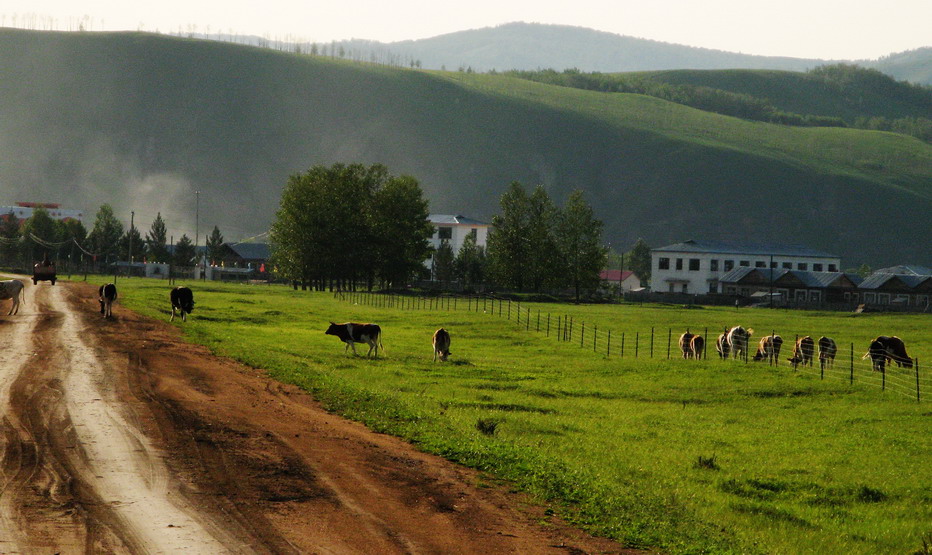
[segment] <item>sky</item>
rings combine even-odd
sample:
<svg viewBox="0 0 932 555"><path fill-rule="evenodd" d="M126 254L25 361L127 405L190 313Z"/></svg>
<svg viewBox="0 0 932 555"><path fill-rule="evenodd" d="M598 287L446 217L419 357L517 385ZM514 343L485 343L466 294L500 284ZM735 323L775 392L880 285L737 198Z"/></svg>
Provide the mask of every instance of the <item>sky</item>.
<svg viewBox="0 0 932 555"><path fill-rule="evenodd" d="M81 26L90 31L129 30L246 34L319 43L354 38L387 42L420 39L458 31L494 26L515 21L578 26L634 37L747 54L840 60L871 59L932 44L932 0L851 1L847 0L589 0L562 2L542 0L468 0L457 2L427 0L157 0L144 3L124 0L0 0L0 26L40 29L75 30Z"/></svg>

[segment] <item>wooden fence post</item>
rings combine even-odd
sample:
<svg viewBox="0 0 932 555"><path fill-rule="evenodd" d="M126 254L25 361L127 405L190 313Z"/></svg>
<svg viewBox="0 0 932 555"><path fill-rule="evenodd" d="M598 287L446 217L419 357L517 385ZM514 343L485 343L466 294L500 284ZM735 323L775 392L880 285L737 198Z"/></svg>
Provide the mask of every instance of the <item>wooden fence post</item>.
<svg viewBox="0 0 932 555"><path fill-rule="evenodd" d="M650 358L653 358L654 348L654 328L652 325L651 329L651 333L650 352Z"/></svg>
<svg viewBox="0 0 932 555"><path fill-rule="evenodd" d="M585 323L583 320L581 327L580 344L580 348L584 347L583 346L584 337L585 331Z"/></svg>
<svg viewBox="0 0 932 555"><path fill-rule="evenodd" d="M609 330L607 336L607 350L606 354L607 358L610 358L611 344L611 330ZM917 393L918 391L918 386L917 388ZM918 371L917 369L917 373L918 375Z"/></svg>
<svg viewBox="0 0 932 555"><path fill-rule="evenodd" d="M667 360L669 360L671 355L672 330L672 328L668 328L668 335L667 356Z"/></svg>
<svg viewBox="0 0 932 555"><path fill-rule="evenodd" d="M917 402L921 402L920 399L920 390L919 363L919 359L915 357L914 362L916 381L916 392Z"/></svg>
<svg viewBox="0 0 932 555"><path fill-rule="evenodd" d="M639 332L636 332L635 349L635 358L639 357L638 356L639 342Z"/></svg>
<svg viewBox="0 0 932 555"><path fill-rule="evenodd" d="M850 384L853 384L854 378L854 347L852 342L850 348Z"/></svg>
<svg viewBox="0 0 932 555"><path fill-rule="evenodd" d="M623 358L624 354L625 336L625 332L622 332L621 345L620 353L620 357Z"/></svg>
<svg viewBox="0 0 932 555"><path fill-rule="evenodd" d="M598 330L597 325L594 326L593 335L593 351L596 352L596 346Z"/></svg>
<svg viewBox="0 0 932 555"><path fill-rule="evenodd" d="M527 309L526 320L526 331L529 331L529 325L531 314L530 308ZM538 332L539 330L539 325L538 327Z"/></svg>

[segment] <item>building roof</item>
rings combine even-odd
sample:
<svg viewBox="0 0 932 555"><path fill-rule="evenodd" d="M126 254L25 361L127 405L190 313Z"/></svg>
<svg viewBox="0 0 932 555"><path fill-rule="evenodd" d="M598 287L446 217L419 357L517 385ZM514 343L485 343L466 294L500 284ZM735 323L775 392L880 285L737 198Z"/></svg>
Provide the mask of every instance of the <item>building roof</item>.
<svg viewBox="0 0 932 555"><path fill-rule="evenodd" d="M916 265L899 265L880 269L874 271L873 274L891 274L900 275L923 276L932 276L932 268Z"/></svg>
<svg viewBox="0 0 932 555"><path fill-rule="evenodd" d="M882 287L890 281L896 279L903 283L907 288L914 289L922 283L928 280L932 279L932 275L907 275L888 273L879 273L875 272L866 278L859 286L862 289L878 289Z"/></svg>
<svg viewBox="0 0 932 555"><path fill-rule="evenodd" d="M753 272L758 272L760 280L771 282L771 272L773 282L778 282L787 275L794 277L807 287L820 288L831 287L840 277L845 277L855 285L859 285L863 280L857 274L840 272L818 272L782 269L776 269L745 267L738 267L721 276L718 282L725 283L737 283Z"/></svg>
<svg viewBox="0 0 932 555"><path fill-rule="evenodd" d="M834 258L840 258L839 256L800 245L769 243L761 243L703 240L688 240L683 242L653 249L652 252L676 252L747 255L768 256L770 255L779 256Z"/></svg>
<svg viewBox="0 0 932 555"><path fill-rule="evenodd" d="M238 256L245 260L268 260L270 256L270 249L268 243L253 243L244 242L240 243L226 243L227 246Z"/></svg>
<svg viewBox="0 0 932 555"><path fill-rule="evenodd" d="M628 278L635 274L631 271L613 270L602 270L600 273L600 279L606 281L623 281Z"/></svg>
<svg viewBox="0 0 932 555"><path fill-rule="evenodd" d="M457 225L466 225L475 226L479 225L486 226L490 225L489 223L459 215L430 214L428 217L428 221L434 224Z"/></svg>

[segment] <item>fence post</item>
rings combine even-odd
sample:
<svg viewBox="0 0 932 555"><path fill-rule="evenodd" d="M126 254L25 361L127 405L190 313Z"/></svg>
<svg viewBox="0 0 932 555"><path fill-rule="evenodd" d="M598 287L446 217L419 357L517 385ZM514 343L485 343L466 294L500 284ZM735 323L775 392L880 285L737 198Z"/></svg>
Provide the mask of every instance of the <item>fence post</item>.
<svg viewBox="0 0 932 555"><path fill-rule="evenodd" d="M667 356L668 361L670 358L671 352L672 332L672 328L668 328L668 335Z"/></svg>
<svg viewBox="0 0 932 555"><path fill-rule="evenodd" d="M580 348L584 347L583 346L585 330L585 323L583 320L581 327L580 344Z"/></svg>
<svg viewBox="0 0 932 555"><path fill-rule="evenodd" d="M639 344L639 332L636 332L635 347L635 358L639 357L638 356Z"/></svg>
<svg viewBox="0 0 932 555"><path fill-rule="evenodd" d="M611 342L611 330L609 330L607 336L607 350L606 354L607 358L610 358ZM918 375L918 371L917 369L917 373ZM918 387L917 390L918 392Z"/></svg>
<svg viewBox="0 0 932 555"><path fill-rule="evenodd" d="M654 328L652 325L651 329L651 333L650 352L650 358L653 358L654 348Z"/></svg>
<svg viewBox="0 0 932 555"><path fill-rule="evenodd" d="M508 303L508 310L507 314L508 320L510 320L511 310L511 301L509 298Z"/></svg>
<svg viewBox="0 0 932 555"><path fill-rule="evenodd" d="M920 399L920 389L919 366L919 359L915 357L914 362L916 381L916 390L917 402L921 402Z"/></svg>
<svg viewBox="0 0 932 555"><path fill-rule="evenodd" d="M854 347L852 342L850 348L850 384L853 384L854 376Z"/></svg>
<svg viewBox="0 0 932 555"><path fill-rule="evenodd" d="M537 312L537 318L536 331L539 332L540 330L540 309L538 309Z"/></svg>
<svg viewBox="0 0 932 555"><path fill-rule="evenodd" d="M885 364L881 366L882 376L882 390L886 391L885 390L886 372L886 364Z"/></svg>
<svg viewBox="0 0 932 555"><path fill-rule="evenodd" d="M520 325L520 316L521 314L520 303L517 303L517 309L516 324L519 325ZM509 314L510 316L510 312L509 310Z"/></svg>
<svg viewBox="0 0 932 555"><path fill-rule="evenodd" d="M550 313L547 314L546 331L546 336L549 337L550 327Z"/></svg>
<svg viewBox="0 0 932 555"><path fill-rule="evenodd" d="M557 327L556 336L558 341L563 339L562 338L562 334L561 336L562 330L562 318L559 314L558 316ZM549 321L549 313L548 315L548 323Z"/></svg>
<svg viewBox="0 0 932 555"><path fill-rule="evenodd" d="M598 325L595 325L593 331L593 351L596 352L597 332L598 334L597 326Z"/></svg>
<svg viewBox="0 0 932 555"><path fill-rule="evenodd" d="M799 355L795 353L795 351L799 343L799 338L797 333L795 336L794 344L794 348L793 365L794 373L797 369L799 360Z"/></svg>
<svg viewBox="0 0 932 555"><path fill-rule="evenodd" d="M531 311L530 307L527 311L527 318L524 319L524 327L525 331L531 331ZM537 313L537 331L540 331L540 310Z"/></svg>
<svg viewBox="0 0 932 555"><path fill-rule="evenodd" d="M620 357L623 358L624 354L625 336L625 332L622 332L621 344Z"/></svg>

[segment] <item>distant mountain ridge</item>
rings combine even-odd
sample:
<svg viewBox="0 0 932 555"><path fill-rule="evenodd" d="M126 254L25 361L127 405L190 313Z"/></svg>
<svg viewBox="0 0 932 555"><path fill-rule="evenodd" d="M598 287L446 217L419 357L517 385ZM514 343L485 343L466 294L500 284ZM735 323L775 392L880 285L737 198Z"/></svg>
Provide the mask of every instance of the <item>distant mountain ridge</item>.
<svg viewBox="0 0 932 555"><path fill-rule="evenodd" d="M384 43L360 40L340 41L334 44L346 51L353 49L364 52L379 51L391 53L405 60L419 60L422 68L447 70L470 69L481 72L495 71L575 68L587 72L619 72L688 69L760 69L804 71L821 65L844 62L878 69L900 80L932 85L932 47L888 55L878 60L832 60L750 55L675 44L614 34L580 27L516 22L493 27L462 31L419 40Z"/></svg>

